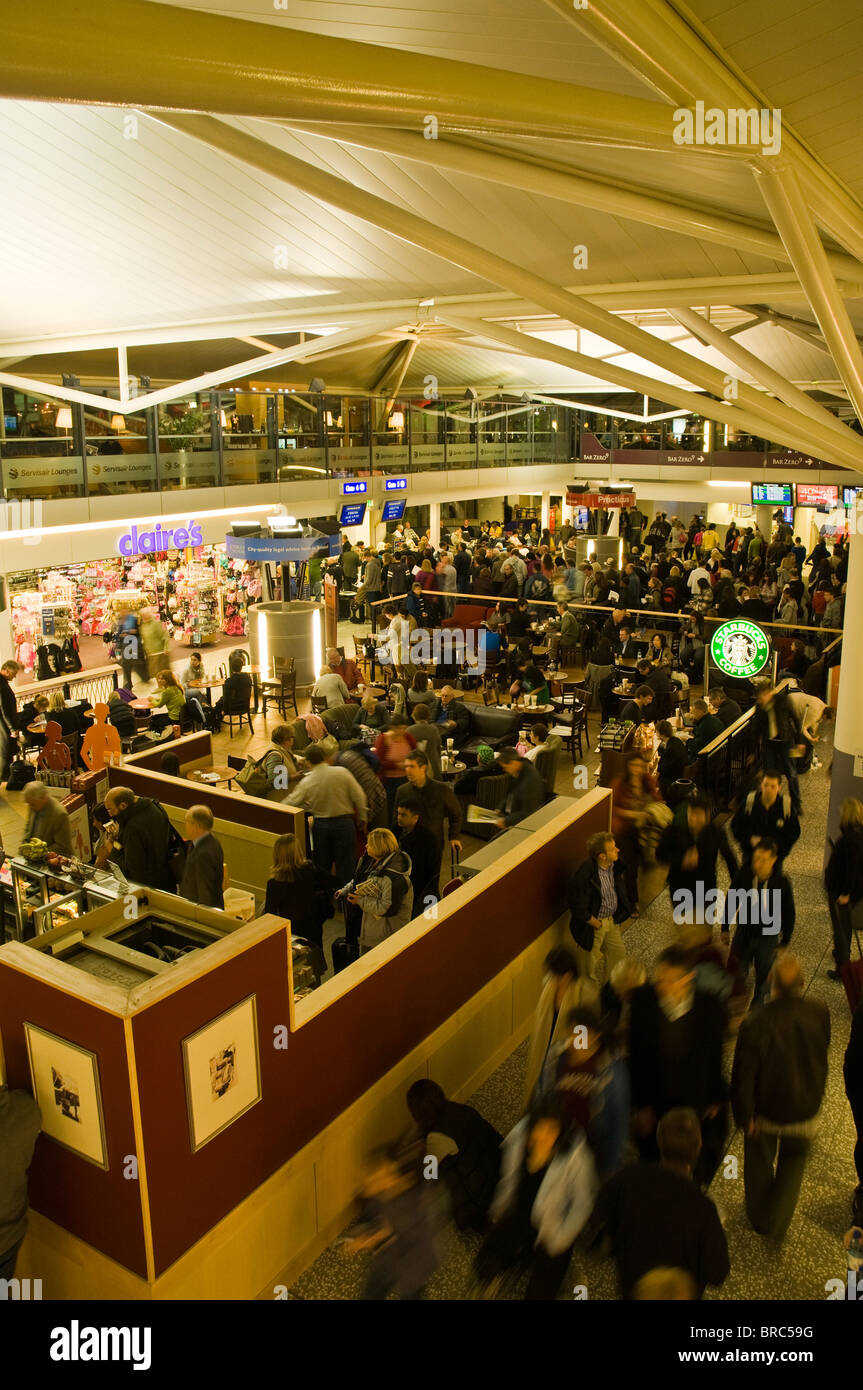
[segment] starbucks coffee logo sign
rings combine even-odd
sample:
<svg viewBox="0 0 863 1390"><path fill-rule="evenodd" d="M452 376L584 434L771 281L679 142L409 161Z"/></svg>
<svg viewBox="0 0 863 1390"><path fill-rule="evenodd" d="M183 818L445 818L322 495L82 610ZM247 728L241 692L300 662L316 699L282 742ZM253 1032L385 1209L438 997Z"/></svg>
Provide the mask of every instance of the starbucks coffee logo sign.
<svg viewBox="0 0 863 1390"><path fill-rule="evenodd" d="M719 669L728 676L739 678L747 678L758 674L768 662L770 652L768 640L762 629L752 622L744 620L733 620L722 624L713 634L710 645L711 656Z"/></svg>

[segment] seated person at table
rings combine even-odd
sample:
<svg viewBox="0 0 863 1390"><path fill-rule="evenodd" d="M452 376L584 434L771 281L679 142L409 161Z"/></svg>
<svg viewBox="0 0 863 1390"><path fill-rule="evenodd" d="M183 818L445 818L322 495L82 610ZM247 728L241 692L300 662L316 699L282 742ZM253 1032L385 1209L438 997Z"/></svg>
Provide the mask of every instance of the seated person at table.
<svg viewBox="0 0 863 1390"><path fill-rule="evenodd" d="M457 697L457 693L452 686L445 686L440 692L441 705L435 723L439 729L443 740L453 738L456 746L465 742L469 736L470 728L470 714L464 702Z"/></svg>
<svg viewBox="0 0 863 1390"><path fill-rule="evenodd" d="M639 658L643 649L642 644L634 638L631 628L625 625L619 629L615 655L616 660L630 660Z"/></svg>
<svg viewBox="0 0 863 1390"><path fill-rule="evenodd" d="M83 732L92 721L85 718L82 705L72 708L68 707L62 691L55 691L49 699L48 719L60 724L64 736L76 732Z"/></svg>
<svg viewBox="0 0 863 1390"><path fill-rule="evenodd" d="M619 717L622 722L631 721L637 725L643 723L650 722L648 712L654 700L654 692L647 684L638 686L633 697L622 706Z"/></svg>
<svg viewBox="0 0 863 1390"><path fill-rule="evenodd" d="M159 767L159 772L166 776L179 777L182 775L179 759L175 753L167 752L161 756Z"/></svg>
<svg viewBox="0 0 863 1390"><path fill-rule="evenodd" d="M312 688L312 696L316 698L325 698L328 709L348 703L350 697L350 693L344 681L336 669L339 663L339 653L330 649L327 654L328 667L324 669Z"/></svg>
<svg viewBox="0 0 863 1390"><path fill-rule="evenodd" d="M503 748L497 758L497 767L506 774L509 780L504 796L497 825L502 829L506 829L518 823L542 807L547 799L546 787L533 764L522 758L514 748Z"/></svg>
<svg viewBox="0 0 863 1390"><path fill-rule="evenodd" d="M653 666L660 667L673 668L673 655L670 647L667 642L666 634L662 632L655 632L651 640L648 656Z"/></svg>
<svg viewBox="0 0 863 1390"><path fill-rule="evenodd" d="M709 693L708 700L711 712L719 721L722 728L726 729L740 718L742 713L739 705L729 695L727 691L721 688L714 688Z"/></svg>
<svg viewBox="0 0 863 1390"><path fill-rule="evenodd" d="M21 731L29 733L28 726L46 716L49 706L49 700L48 695L37 695L23 706L17 716L16 727ZM32 740L41 736L31 736Z"/></svg>
<svg viewBox="0 0 863 1390"><path fill-rule="evenodd" d="M569 608L567 602L558 602L556 606L557 617L549 621L548 626L549 631L560 633L560 647L573 647L579 644L581 637L581 629L577 617Z"/></svg>
<svg viewBox="0 0 863 1390"><path fill-rule="evenodd" d="M331 663L331 670L341 677L349 691L353 693L357 690L360 682L361 672L355 660L342 656L337 651L335 654L338 660Z"/></svg>
<svg viewBox="0 0 863 1390"><path fill-rule="evenodd" d="M114 690L109 698L108 705L108 722L116 728L122 739L129 739L134 737L137 731L135 716L128 704L120 696L118 691Z"/></svg>
<svg viewBox="0 0 863 1390"><path fill-rule="evenodd" d="M414 721L408 728L407 733L415 740L416 746L426 753L429 760L432 777L440 781L442 775L441 764L441 734L439 726L430 722L430 711L426 704L415 704L412 710Z"/></svg>
<svg viewBox="0 0 863 1390"><path fill-rule="evenodd" d="M668 792L674 782L684 777L685 770L690 760L687 743L675 736L673 726L666 720L662 720L657 727L659 742L657 769L657 778L663 798L667 800Z"/></svg>
<svg viewBox="0 0 863 1390"><path fill-rule="evenodd" d="M514 682L510 693L514 699L523 694L529 697L535 697L534 703L539 706L546 705L550 702L549 688L544 676L532 662L525 667L524 673L520 680Z"/></svg>
<svg viewBox="0 0 863 1390"><path fill-rule="evenodd" d="M427 674L418 670L406 692L407 712L412 717L417 706L422 705L426 707L430 719L434 721L437 716L440 703Z"/></svg>
<svg viewBox="0 0 863 1390"><path fill-rule="evenodd" d="M527 599L522 596L515 605L503 605L504 611L503 615L506 621L508 638L511 642L517 642L523 637L529 634L532 618L531 613L529 612Z"/></svg>
<svg viewBox="0 0 863 1390"><path fill-rule="evenodd" d="M560 750L564 745L559 735L549 733L547 726L543 723L535 723L528 732L528 738L531 745L523 755L526 761L534 762L540 752Z"/></svg>
<svg viewBox="0 0 863 1390"><path fill-rule="evenodd" d="M691 739L687 744L687 752L690 763L710 743L723 731L722 725L717 717L709 712L707 703L702 699L698 699L692 705L694 731Z"/></svg>
<svg viewBox="0 0 863 1390"><path fill-rule="evenodd" d="M647 686L654 692L654 702L648 712L648 722L654 722L658 711L663 715L671 704L677 704L679 700L679 690L665 666L653 666L647 657L637 663L637 671L640 684Z"/></svg>
<svg viewBox="0 0 863 1390"><path fill-rule="evenodd" d="M378 700L374 694L366 691L361 702L360 711L357 721L358 725L380 732L386 726L389 720L389 714L385 704Z"/></svg>
<svg viewBox="0 0 863 1390"><path fill-rule="evenodd" d="M495 751L489 746L481 743L476 750L477 763L474 767L469 769L456 780L453 789L457 796L472 797L476 794L478 784L481 778L496 775L497 771L495 764Z"/></svg>
<svg viewBox="0 0 863 1390"><path fill-rule="evenodd" d="M159 672L156 678L158 693L150 699L154 710L159 710L164 707L169 723L179 723L180 714L186 702L184 691L171 670L164 670ZM161 714L151 717L151 727L156 728L164 725L166 721L165 716Z"/></svg>
<svg viewBox="0 0 863 1390"><path fill-rule="evenodd" d="M253 690L251 676L243 670L243 657L235 653L229 660L229 674L222 687L222 694L213 711L214 732L219 732L226 709L246 709L250 704Z"/></svg>
<svg viewBox="0 0 863 1390"><path fill-rule="evenodd" d="M181 683L184 689L206 679L206 674L201 653L194 650L190 655L189 663L181 675ZM206 698L207 692L201 689L200 693L202 697Z"/></svg>

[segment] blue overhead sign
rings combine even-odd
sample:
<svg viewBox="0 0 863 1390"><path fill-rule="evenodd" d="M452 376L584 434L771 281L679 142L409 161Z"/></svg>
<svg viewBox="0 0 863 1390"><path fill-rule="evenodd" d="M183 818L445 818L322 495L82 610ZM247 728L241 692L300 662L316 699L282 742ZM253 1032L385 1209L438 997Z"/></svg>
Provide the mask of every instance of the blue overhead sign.
<svg viewBox="0 0 863 1390"><path fill-rule="evenodd" d="M367 481L354 481L344 483L342 490L344 496L357 495L365 495L368 491L368 485Z"/></svg>
<svg viewBox="0 0 863 1390"><path fill-rule="evenodd" d="M406 491L407 487L407 478L386 478L384 481L384 490L390 492Z"/></svg>
<svg viewBox="0 0 863 1390"><path fill-rule="evenodd" d="M229 557L249 562L296 563L305 561L318 552L333 553L329 538L325 536L309 537L244 537L226 536L226 550Z"/></svg>

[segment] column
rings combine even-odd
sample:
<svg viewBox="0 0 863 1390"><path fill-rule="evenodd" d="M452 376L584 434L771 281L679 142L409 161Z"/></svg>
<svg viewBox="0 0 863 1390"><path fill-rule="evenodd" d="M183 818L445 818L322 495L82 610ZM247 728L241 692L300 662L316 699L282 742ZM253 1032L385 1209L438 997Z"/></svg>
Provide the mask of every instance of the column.
<svg viewBox="0 0 863 1390"><path fill-rule="evenodd" d="M541 533L545 529L549 527L550 493L545 491L541 495L541 510L540 529Z"/></svg>
<svg viewBox="0 0 863 1390"><path fill-rule="evenodd" d="M440 546L440 503L433 501L430 505L430 516L429 521L432 545L436 548Z"/></svg>
<svg viewBox="0 0 863 1390"><path fill-rule="evenodd" d="M860 691L863 686L863 536L853 533L853 521L858 518L853 511L850 518L852 524L840 680L835 729L834 749L827 831L834 840L838 834L839 819L842 802L847 798L863 799L863 723L860 719L859 703Z"/></svg>

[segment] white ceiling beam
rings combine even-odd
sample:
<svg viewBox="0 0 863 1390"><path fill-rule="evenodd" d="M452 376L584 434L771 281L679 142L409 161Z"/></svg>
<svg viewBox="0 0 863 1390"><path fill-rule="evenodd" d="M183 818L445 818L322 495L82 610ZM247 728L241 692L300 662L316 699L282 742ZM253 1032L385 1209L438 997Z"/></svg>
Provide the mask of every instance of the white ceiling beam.
<svg viewBox="0 0 863 1390"><path fill-rule="evenodd" d="M780 238L768 224L758 224L750 219L737 219L650 192L604 182L581 171L552 167L519 154L507 154L490 145L467 144L456 139L426 140L421 133L376 127L326 126L297 122L283 122L291 128L353 146L381 152L543 196L717 244L787 262L788 254ZM831 257L835 273L859 280L862 269L853 257L837 254Z"/></svg>
<svg viewBox="0 0 863 1390"><path fill-rule="evenodd" d="M252 336L237 335L237 341L241 342L249 346L252 346L266 352L275 352L279 350L276 345L259 338Z"/></svg>
<svg viewBox="0 0 863 1390"><path fill-rule="evenodd" d="M625 389L669 403L687 411L783 444L790 448L802 449L820 458L828 451L828 461L859 470L863 461L863 448L856 451L831 445L825 452L824 441L811 432L811 423L801 416L805 427L790 428L771 419L773 402L765 395L756 393L757 406L727 404L626 368L596 362L584 354L483 321L473 321L447 311L438 315L440 319L463 332L488 341L513 345L524 353L595 376L597 380L608 381ZM767 413L760 413L758 405L762 405ZM852 432L848 431L849 440L855 440Z"/></svg>
<svg viewBox="0 0 863 1390"><path fill-rule="evenodd" d="M804 292L859 419L863 423L863 356L848 314L828 263L825 251L794 169L789 166L774 173L755 172L756 181L801 282Z"/></svg>
<svg viewBox="0 0 863 1390"><path fill-rule="evenodd" d="M298 158L278 150L267 143L208 116L164 114L158 118L172 128L184 132L214 148L374 226L442 258L560 315L562 319L607 339L611 344L721 398L726 387L726 374L584 299L445 229ZM773 437L787 439L795 429L808 436L811 424L805 416L741 383L737 387L740 407L772 422ZM863 457L863 442L849 430L845 454Z"/></svg>
<svg viewBox="0 0 863 1390"><path fill-rule="evenodd" d="M832 435L838 435L845 442L848 431L835 416L741 344L718 329L700 314L692 310L674 310L671 314L682 326L706 344L718 350L732 366L749 374L766 390L772 392L789 405L805 414L821 429Z"/></svg>
<svg viewBox="0 0 863 1390"><path fill-rule="evenodd" d="M680 0L672 6L665 0L592 0L583 8L575 8L569 0L548 0L546 2L677 108L687 107L697 100L725 109L771 108L772 103L719 47L709 30ZM782 122L782 157L795 163L816 221L857 259L863 263L863 209L846 187L823 167L806 145ZM757 166L767 171L774 157L757 154Z"/></svg>
<svg viewBox="0 0 863 1390"><path fill-rule="evenodd" d="M56 387L40 381L18 377L0 371L0 383L36 395L47 394L55 398L92 406L97 409L113 408L120 414L132 413L175 400L182 396L205 391L239 377L270 370L292 361L301 361L366 339L378 329L394 322L394 315L369 317L366 322L326 337L328 347L309 354L309 344L298 344L186 380L170 387L143 395L130 402L94 395L67 387ZM315 347L325 340L320 338L315 340Z"/></svg>
<svg viewBox="0 0 863 1390"><path fill-rule="evenodd" d="M355 120L388 126L399 121L422 132L430 113L442 130L534 133L624 146L676 150L667 111L656 102L521 74L511 81L497 69L303 31L138 0L42 0L38 6L17 5L6 17L7 44L0 79L0 96L23 100L45 100L139 108L179 109L258 118L338 121ZM739 149L720 152L737 158Z"/></svg>

